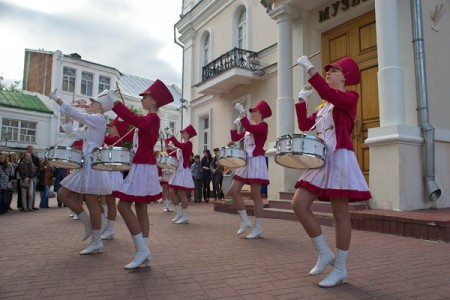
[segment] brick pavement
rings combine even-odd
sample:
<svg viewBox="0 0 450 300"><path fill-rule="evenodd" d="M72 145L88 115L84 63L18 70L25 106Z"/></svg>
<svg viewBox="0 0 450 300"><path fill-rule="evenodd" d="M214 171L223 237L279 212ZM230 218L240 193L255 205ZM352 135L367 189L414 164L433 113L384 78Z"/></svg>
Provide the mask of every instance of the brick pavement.
<svg viewBox="0 0 450 300"><path fill-rule="evenodd" d="M122 268L133 258L134 246L125 225L119 215L116 227L116 239L104 242L104 254L82 256L77 253L88 244L80 241L82 233L82 224L69 218L68 208L54 208L24 213L16 211L0 217L0 299L259 299L448 299L450 294L450 245L442 242L434 242L364 231L353 231L353 238L348 260L348 283L331 289L318 288L317 283L326 275L308 276L309 269L314 265L316 258L313 246L299 223L283 220L263 219L263 238L256 240L248 240L238 237L235 233L239 225L238 215L214 212L212 204L196 203L190 206L191 223L187 225L175 225L170 222L171 214L162 212L161 204L149 204L149 213L151 224L150 246L153 253L151 268L129 271ZM333 244L333 228L324 226L323 231L329 242Z"/></svg>

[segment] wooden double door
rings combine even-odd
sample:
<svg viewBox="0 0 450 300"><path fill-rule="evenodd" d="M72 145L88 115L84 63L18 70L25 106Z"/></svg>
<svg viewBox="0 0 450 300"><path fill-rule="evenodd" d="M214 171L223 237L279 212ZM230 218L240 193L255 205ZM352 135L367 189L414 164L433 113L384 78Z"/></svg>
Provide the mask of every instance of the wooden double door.
<svg viewBox="0 0 450 300"><path fill-rule="evenodd" d="M379 109L378 94L377 71L378 73L375 12L371 11L330 30L322 34L322 59L323 65L334 62L343 57L348 56L354 59L360 68L361 74L361 83L356 86L347 87L356 91L360 95L357 114L352 135L352 140L360 167L365 177L367 182L369 182L369 148L364 142L368 135L368 129L374 127L379 127Z"/></svg>

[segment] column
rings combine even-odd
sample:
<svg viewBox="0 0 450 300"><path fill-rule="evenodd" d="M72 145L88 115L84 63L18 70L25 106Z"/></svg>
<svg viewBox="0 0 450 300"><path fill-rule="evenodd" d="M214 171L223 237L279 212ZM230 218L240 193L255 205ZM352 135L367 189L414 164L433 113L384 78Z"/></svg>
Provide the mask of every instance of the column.
<svg viewBox="0 0 450 300"><path fill-rule="evenodd" d="M379 67L378 76L379 105L380 111L380 127L403 124L405 124L405 106L404 83L403 68L401 67L400 48L400 38L398 26L398 5L397 1L375 0L375 6L378 56L378 63Z"/></svg>

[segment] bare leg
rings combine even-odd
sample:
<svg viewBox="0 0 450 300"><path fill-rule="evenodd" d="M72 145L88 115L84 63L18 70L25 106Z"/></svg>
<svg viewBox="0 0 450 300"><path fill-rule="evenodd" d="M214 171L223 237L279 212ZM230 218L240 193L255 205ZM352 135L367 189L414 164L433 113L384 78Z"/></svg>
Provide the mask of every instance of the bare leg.
<svg viewBox="0 0 450 300"><path fill-rule="evenodd" d="M251 192L254 203L254 213L256 218L262 218L263 216L263 207L261 193L261 184L251 184Z"/></svg>
<svg viewBox="0 0 450 300"><path fill-rule="evenodd" d="M60 200L65 206L69 207L72 211L76 213L77 215L83 213L82 200L80 205L79 197L80 198L81 198L78 193L75 193L62 186L61 186L58 192L58 196Z"/></svg>
<svg viewBox="0 0 450 300"><path fill-rule="evenodd" d="M108 209L108 220L116 220L117 214L116 198L111 195L107 195L106 197L105 195L106 202Z"/></svg>
<svg viewBox="0 0 450 300"><path fill-rule="evenodd" d="M188 199L185 191L183 190L179 190L179 194L181 199L182 204L181 202L182 209L187 209L188 207Z"/></svg>
<svg viewBox="0 0 450 300"><path fill-rule="evenodd" d="M236 180L233 180L230 188L230 192L231 196L235 203L238 210L245 210L245 205L242 198L241 192L242 186L243 188L244 183Z"/></svg>
<svg viewBox="0 0 450 300"><path fill-rule="evenodd" d="M149 236L149 218L147 212L147 203L135 203L135 206L137 218L143 237L146 238Z"/></svg>
<svg viewBox="0 0 450 300"><path fill-rule="evenodd" d="M176 190L173 188L169 188L169 195L175 207L178 206L179 202L178 197L176 194Z"/></svg>
<svg viewBox="0 0 450 300"><path fill-rule="evenodd" d="M349 210L348 208L349 200L345 198L331 198L331 204L335 223L336 247L341 250L348 250L350 246L351 236L351 220Z"/></svg>
<svg viewBox="0 0 450 300"><path fill-rule="evenodd" d="M98 200L98 195L88 194L85 195L86 204L88 208L92 227L93 230L100 230L101 228L101 206Z"/></svg>
<svg viewBox="0 0 450 300"><path fill-rule="evenodd" d="M119 202L117 206L118 210L125 222L132 236L134 236L142 232L137 218L131 208L132 203L121 200L119 200Z"/></svg>
<svg viewBox="0 0 450 300"><path fill-rule="evenodd" d="M292 201L292 207L293 209L310 238L314 238L318 236L322 233L320 226L310 208L312 204L316 197L314 194L302 188L297 188Z"/></svg>

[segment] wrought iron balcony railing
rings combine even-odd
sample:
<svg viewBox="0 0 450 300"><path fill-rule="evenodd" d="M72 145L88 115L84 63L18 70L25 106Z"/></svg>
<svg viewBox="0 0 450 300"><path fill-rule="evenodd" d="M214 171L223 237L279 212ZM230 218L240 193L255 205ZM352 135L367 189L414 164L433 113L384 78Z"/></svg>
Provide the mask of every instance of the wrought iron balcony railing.
<svg viewBox="0 0 450 300"><path fill-rule="evenodd" d="M204 66L202 70L202 80L203 82L223 72L231 69L236 67L250 70L254 71L258 69L260 64L257 53L239 48L235 48L221 56L210 63Z"/></svg>

